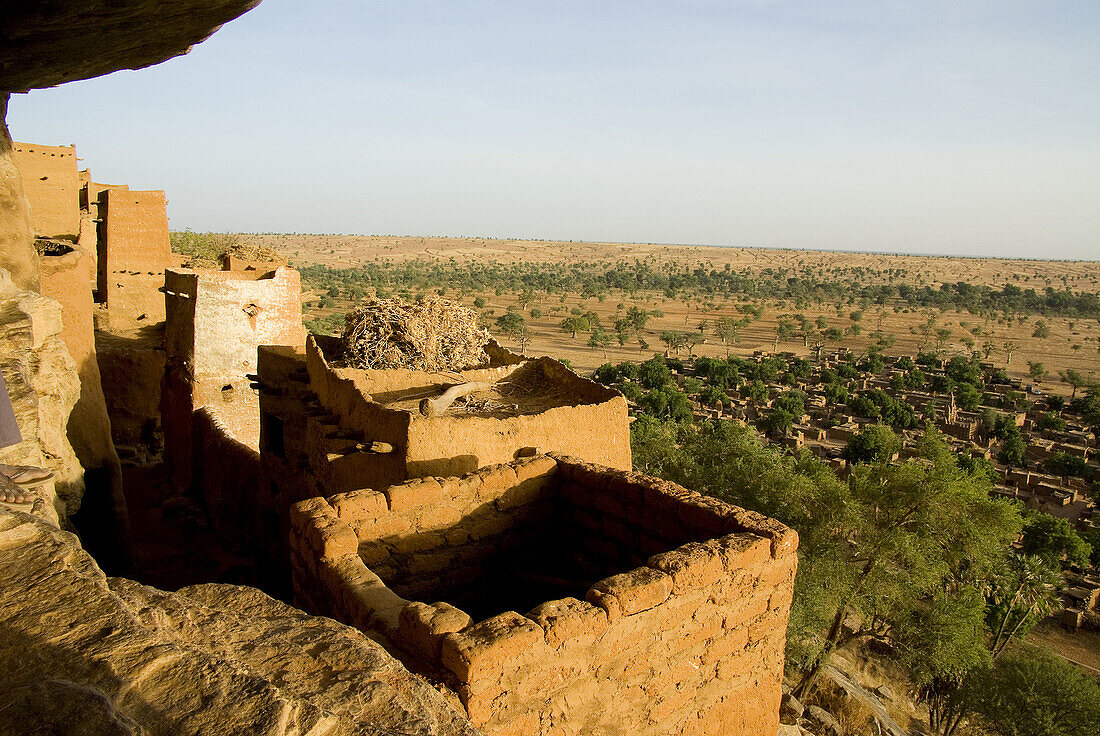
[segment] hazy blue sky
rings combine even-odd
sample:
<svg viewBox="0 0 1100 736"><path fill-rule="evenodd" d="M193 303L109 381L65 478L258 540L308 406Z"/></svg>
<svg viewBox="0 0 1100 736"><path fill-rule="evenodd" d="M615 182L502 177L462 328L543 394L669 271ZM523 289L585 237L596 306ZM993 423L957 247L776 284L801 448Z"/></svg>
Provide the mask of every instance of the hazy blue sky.
<svg viewBox="0 0 1100 736"><path fill-rule="evenodd" d="M868 1L618 0L267 0L187 55L156 67L14 96L8 122L15 139L50 144L74 143L96 180L166 190L173 229L488 236L875 250L1100 259L1100 1Z"/></svg>

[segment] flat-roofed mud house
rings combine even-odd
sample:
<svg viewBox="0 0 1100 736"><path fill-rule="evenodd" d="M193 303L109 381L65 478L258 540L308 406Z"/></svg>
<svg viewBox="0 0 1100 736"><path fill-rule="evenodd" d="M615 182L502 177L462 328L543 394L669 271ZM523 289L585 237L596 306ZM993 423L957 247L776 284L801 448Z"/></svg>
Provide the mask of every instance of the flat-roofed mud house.
<svg viewBox="0 0 1100 736"><path fill-rule="evenodd" d="M292 500L366 488L379 489L414 477L459 475L487 465L514 460L517 456L552 449L616 468L630 469L631 461L626 401L619 392L576 375L550 358L524 359L491 342L485 347L490 360L484 365L456 372L432 373L415 370L368 370L341 366L339 340L311 335L303 352L260 347L258 375L261 386L261 446L267 476ZM450 386L478 383L486 388L471 400L459 400L439 411L424 412L423 402L440 399Z"/></svg>

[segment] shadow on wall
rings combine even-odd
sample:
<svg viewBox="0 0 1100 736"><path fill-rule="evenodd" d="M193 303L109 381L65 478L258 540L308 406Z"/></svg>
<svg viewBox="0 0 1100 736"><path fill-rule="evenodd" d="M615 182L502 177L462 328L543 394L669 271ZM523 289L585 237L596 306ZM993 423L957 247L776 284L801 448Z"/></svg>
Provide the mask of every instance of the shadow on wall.
<svg viewBox="0 0 1100 736"><path fill-rule="evenodd" d="M124 574L129 564L129 522L120 463L111 438L110 421L103 394L89 396L85 386L91 385L97 388L101 386L100 372L96 356L94 352L83 358L78 369L82 384L81 396L70 414L66 432L85 470L84 477L85 488L80 510L70 518L78 531L85 547L108 573L114 575Z"/></svg>
<svg viewBox="0 0 1100 736"><path fill-rule="evenodd" d="M165 369L164 324L149 324L127 333L115 334L96 331L96 351L113 439L121 459L132 464L145 464L158 459L163 442L161 424L161 386ZM155 457L141 456L151 449Z"/></svg>
<svg viewBox="0 0 1100 736"><path fill-rule="evenodd" d="M425 461L408 461L407 466L407 473L410 478L422 477L427 475L458 476L466 475L482 467L477 455L464 454L448 458L442 458Z"/></svg>

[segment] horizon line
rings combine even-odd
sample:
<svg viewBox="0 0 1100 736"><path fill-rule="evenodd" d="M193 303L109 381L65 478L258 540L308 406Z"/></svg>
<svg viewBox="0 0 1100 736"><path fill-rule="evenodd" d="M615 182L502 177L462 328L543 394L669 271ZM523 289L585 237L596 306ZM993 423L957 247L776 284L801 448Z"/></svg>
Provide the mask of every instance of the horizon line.
<svg viewBox="0 0 1100 736"><path fill-rule="evenodd" d="M190 227L182 230L169 230L178 233L184 232L247 235L285 235L384 238L422 238L482 240L491 241L521 241L568 244L617 245L638 245L697 248L733 248L745 250L758 250L866 255L880 255L973 260L994 260L1047 263L1100 263L1100 259L1070 258L1050 258L964 254L951 254L931 252L915 252L855 249L752 245L728 245L685 243L672 243L637 241L589 240L565 240L554 238L447 235L385 234L307 232L285 232L269 231L265 232L223 231L196 231Z"/></svg>

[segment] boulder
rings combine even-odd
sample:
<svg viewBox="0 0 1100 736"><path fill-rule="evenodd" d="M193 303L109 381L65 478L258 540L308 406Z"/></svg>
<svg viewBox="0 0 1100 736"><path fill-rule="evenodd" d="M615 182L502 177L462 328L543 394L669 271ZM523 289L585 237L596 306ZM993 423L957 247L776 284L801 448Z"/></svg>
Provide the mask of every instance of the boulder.
<svg viewBox="0 0 1100 736"><path fill-rule="evenodd" d="M0 508L0 689L4 694L3 722L20 724L19 733L111 734L248 733L289 734L439 734L473 736L477 733L437 690L410 672L361 632L328 619L310 616L250 588L224 585L200 585L171 594L127 580L107 578L74 537L37 517Z"/></svg>
<svg viewBox="0 0 1100 736"><path fill-rule="evenodd" d="M813 734L800 726L787 724L781 724L778 729L777 736L813 736Z"/></svg>
<svg viewBox="0 0 1100 736"><path fill-rule="evenodd" d="M812 705L805 709L805 714L808 721L814 725L814 732L824 736L842 736L843 732L839 723L835 717L827 711L820 707Z"/></svg>
<svg viewBox="0 0 1100 736"><path fill-rule="evenodd" d="M803 716L805 708L799 700L789 693L786 693L782 696L780 710L780 717L781 723L788 724L795 724L799 718Z"/></svg>
<svg viewBox="0 0 1100 736"><path fill-rule="evenodd" d="M79 508L84 488L83 469L69 441L67 430L70 414L81 393L80 381L75 364L63 339L61 309L58 303L35 292L23 290L11 282L6 271L0 270L0 363L22 436L22 443L0 449L0 462L13 465L24 464L47 467L54 471L55 478L43 486L40 491L56 510L54 518L65 519Z"/></svg>
<svg viewBox="0 0 1100 736"><path fill-rule="evenodd" d="M891 736L906 736L906 731L892 717L876 694L862 687L855 682L850 675L842 671L835 666L829 665L823 670L823 675L826 680L836 687L839 692L859 703L861 707L869 710L878 733L887 734ZM892 697L891 691L883 685L875 689L887 694L887 697Z"/></svg>
<svg viewBox="0 0 1100 736"><path fill-rule="evenodd" d="M878 696L879 698L887 700L893 700L895 697L891 689L885 685L880 685L873 690L874 694Z"/></svg>
<svg viewBox="0 0 1100 736"><path fill-rule="evenodd" d="M34 237L31 225L29 206L22 179L15 161L12 142L5 122L9 95L0 90L0 269L6 270L15 285L24 289L37 290L39 283L38 255L34 245Z"/></svg>

